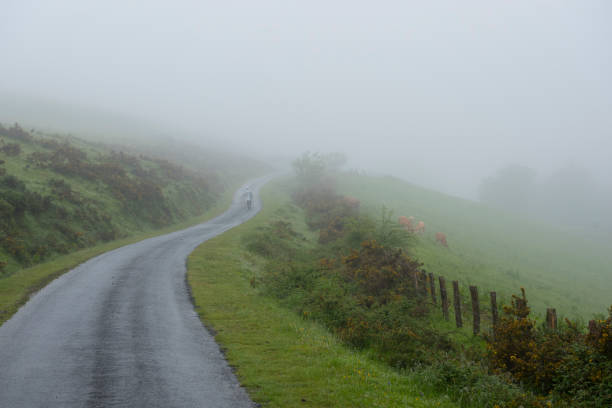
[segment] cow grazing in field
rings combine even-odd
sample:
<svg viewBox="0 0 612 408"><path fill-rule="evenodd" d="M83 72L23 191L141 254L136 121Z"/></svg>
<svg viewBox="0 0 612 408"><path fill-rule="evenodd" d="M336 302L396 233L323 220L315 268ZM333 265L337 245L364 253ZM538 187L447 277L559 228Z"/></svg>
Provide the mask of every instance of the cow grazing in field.
<svg viewBox="0 0 612 408"><path fill-rule="evenodd" d="M398 220L399 224L405 229L409 231L411 231L413 230L412 221L409 217L401 216L400 216Z"/></svg>
<svg viewBox="0 0 612 408"><path fill-rule="evenodd" d="M360 203L361 202L357 199L353 197L347 196L343 196L342 198L343 204L352 209L359 209Z"/></svg>
<svg viewBox="0 0 612 408"><path fill-rule="evenodd" d="M445 247L448 247L446 235L445 234L441 232L437 232L435 235L435 237L436 241Z"/></svg>
<svg viewBox="0 0 612 408"><path fill-rule="evenodd" d="M421 234L425 232L425 223L423 221L419 221L415 229L416 234L417 233L421 233Z"/></svg>

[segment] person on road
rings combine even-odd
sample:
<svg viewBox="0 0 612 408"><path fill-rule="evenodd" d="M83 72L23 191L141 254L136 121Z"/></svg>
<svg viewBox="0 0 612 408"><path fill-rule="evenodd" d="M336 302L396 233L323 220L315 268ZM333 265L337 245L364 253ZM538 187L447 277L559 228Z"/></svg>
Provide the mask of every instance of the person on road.
<svg viewBox="0 0 612 408"><path fill-rule="evenodd" d="M249 211L252 207L253 198L253 194L249 189L247 186L246 193L246 202L247 208Z"/></svg>

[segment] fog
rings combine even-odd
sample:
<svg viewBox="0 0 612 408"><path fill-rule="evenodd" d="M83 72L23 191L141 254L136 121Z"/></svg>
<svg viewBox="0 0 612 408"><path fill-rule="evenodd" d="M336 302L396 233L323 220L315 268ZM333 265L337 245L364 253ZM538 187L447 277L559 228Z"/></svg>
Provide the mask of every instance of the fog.
<svg viewBox="0 0 612 408"><path fill-rule="evenodd" d="M227 147L260 156L283 155L293 157L306 150L341 151L349 156L351 167L393 175L458 196L477 199L482 180L511 164L529 167L546 179L572 164L586 170L600 189L610 189L612 146L612 3L605 1L426 2L422 1L224 1L150 0L144 1L2 0L0 30L0 121L29 120L41 125L42 111L15 101L32 100L62 106L66 123L51 125L86 128L86 112L99 111L125 118L204 144L222 142ZM47 113L49 120L62 116Z"/></svg>

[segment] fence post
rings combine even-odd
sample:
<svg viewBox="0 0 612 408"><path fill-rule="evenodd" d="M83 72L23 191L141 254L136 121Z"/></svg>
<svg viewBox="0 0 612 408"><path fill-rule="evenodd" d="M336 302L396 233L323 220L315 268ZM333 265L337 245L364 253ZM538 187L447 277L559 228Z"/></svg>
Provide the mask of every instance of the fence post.
<svg viewBox="0 0 612 408"><path fill-rule="evenodd" d="M556 309L552 308L547 308L546 321L547 328L552 330L556 330L557 328L557 322Z"/></svg>
<svg viewBox="0 0 612 408"><path fill-rule="evenodd" d="M454 281L452 282L453 286L454 304L456 327L460 328L463 326L462 324L461 305L461 301L458 281Z"/></svg>
<svg viewBox="0 0 612 408"><path fill-rule="evenodd" d="M498 311L496 299L496 291L491 291L490 294L491 309L492 317L492 325L494 329L497 326L498 322Z"/></svg>
<svg viewBox="0 0 612 408"><path fill-rule="evenodd" d="M595 321L596 320L590 320L588 324L589 335L594 339L598 339L599 337L599 329Z"/></svg>
<svg viewBox="0 0 612 408"><path fill-rule="evenodd" d="M434 277L433 273L430 272L428 275L429 278L430 290L433 304L435 305L436 303L436 299L435 286Z"/></svg>
<svg viewBox="0 0 612 408"><path fill-rule="evenodd" d="M425 271L421 271L418 275L422 277L422 284L421 291L425 298L427 298L428 293L427 282L427 278L428 280L427 274Z"/></svg>
<svg viewBox="0 0 612 408"><path fill-rule="evenodd" d="M480 313L479 309L478 290L476 286L469 286L472 304L473 318L473 334L475 335L479 333L480 329Z"/></svg>
<svg viewBox="0 0 612 408"><path fill-rule="evenodd" d="M445 278L441 276L439 276L440 293L441 299L442 309L443 315L445 320L449 321L449 314L448 310L449 306L448 298L446 289Z"/></svg>

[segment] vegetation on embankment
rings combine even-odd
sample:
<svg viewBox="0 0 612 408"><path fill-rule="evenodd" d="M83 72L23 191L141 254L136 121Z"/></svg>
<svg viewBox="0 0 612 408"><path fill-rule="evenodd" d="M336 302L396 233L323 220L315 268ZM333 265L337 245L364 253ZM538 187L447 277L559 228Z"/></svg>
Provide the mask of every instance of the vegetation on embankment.
<svg viewBox="0 0 612 408"><path fill-rule="evenodd" d="M427 271L455 280L459 280L466 290L468 284L477 286L484 292L495 289L507 304L512 293L516 293L519 287L525 287L535 316L542 316L547 308L555 308L563 317L591 319L593 314L603 313L611 303L612 283L612 242L602 242L596 239L590 240L572 232L567 226L542 223L490 208L475 202L461 199L422 188L392 177L379 177L351 174L339 174L337 180L339 191L360 200L362 212L377 214L383 204L397 216L414 216L417 221L424 220L426 227L425 235L419 236L411 252L424 264ZM435 240L435 232L445 232L448 242L448 249L440 245Z"/></svg>
<svg viewBox="0 0 612 408"><path fill-rule="evenodd" d="M28 268L23 268L12 274L0 279L0 325L10 318L21 306L27 302L30 296L64 273L74 268L80 264L96 256L117 248L149 238L182 229L205 221L218 215L227 209L233 196L233 188L228 188L214 206L201 215L168 227L148 232L131 235L125 238L104 243L56 257L50 260Z"/></svg>
<svg viewBox="0 0 612 408"><path fill-rule="evenodd" d="M293 200L302 210L288 203L268 218L267 222L244 232L242 239L233 243L230 252L206 269L197 267L197 283L190 274L192 286L199 284L207 295L195 294L196 302L204 301L203 319L224 331L230 326L227 338L219 337L231 356L238 349L235 362L246 372L245 382L255 384L266 392L272 392L273 387L263 381L258 371L249 372L249 367L257 367L264 360L274 360L276 371L295 373L303 381L316 383L318 379L307 377L308 369L285 365L275 347L259 349L258 354L240 349L257 335L246 330L238 334L241 326L261 328L256 322L265 312L249 305L245 313L226 306L234 290L236 300L247 295L266 304L284 307L309 324L314 321L326 327L336 338L357 353L396 368L394 372L430 397L437 396L466 407L477 406L523 407L566 406L595 407L610 404L610 354L612 317L595 321L587 335L575 322L561 323L556 330L549 330L531 320L525 297L513 299L512 306L505 308L493 336L471 336L463 329L455 329L443 320L428 300L427 293L412 285L421 265L413 256L412 249L419 244L385 211L378 220L359 212L359 200L338 194L320 156L306 156L296 162L297 182L293 189ZM243 283L216 298L217 283L205 279L222 265L223 277L234 276ZM238 328L226 323L234 321L240 316ZM202 256L197 261L207 262Z"/></svg>
<svg viewBox="0 0 612 408"><path fill-rule="evenodd" d="M27 131L16 125L8 127L0 125L0 280L24 267L29 267L54 257L147 231L152 231L197 217L214 206L228 184L228 180L221 180L219 173L211 170L193 170L153 156L129 154L72 137L43 135Z"/></svg>
<svg viewBox="0 0 612 408"><path fill-rule="evenodd" d="M271 222L288 221L307 239L305 245L312 245L313 235L304 224L303 211L288 203L289 197L275 183L262 189L264 208L260 214L250 221L204 243L191 254L188 261L188 279L192 292L196 309L207 326L211 328L241 382L255 401L265 407L422 407L456 407L449 398L423 386L416 376L400 372L372 359L369 353L356 351L346 346L321 325L282 306L273 298L263 295L260 289L251 285L265 274L267 259L248 250L244 237L256 233Z"/></svg>

